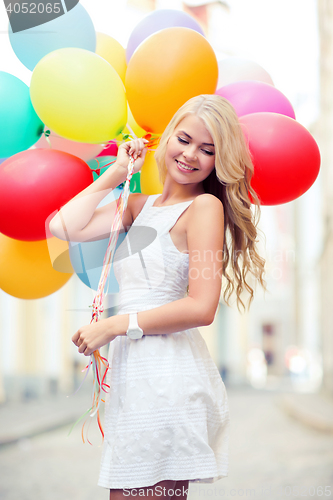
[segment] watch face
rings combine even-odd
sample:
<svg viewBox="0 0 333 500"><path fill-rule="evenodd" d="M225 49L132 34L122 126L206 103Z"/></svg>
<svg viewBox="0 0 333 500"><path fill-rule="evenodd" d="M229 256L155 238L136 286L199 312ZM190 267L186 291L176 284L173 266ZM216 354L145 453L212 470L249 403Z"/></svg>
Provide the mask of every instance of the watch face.
<svg viewBox="0 0 333 500"><path fill-rule="evenodd" d="M127 334L130 339L138 339L142 337L143 333L142 329L138 329L135 328L128 330Z"/></svg>

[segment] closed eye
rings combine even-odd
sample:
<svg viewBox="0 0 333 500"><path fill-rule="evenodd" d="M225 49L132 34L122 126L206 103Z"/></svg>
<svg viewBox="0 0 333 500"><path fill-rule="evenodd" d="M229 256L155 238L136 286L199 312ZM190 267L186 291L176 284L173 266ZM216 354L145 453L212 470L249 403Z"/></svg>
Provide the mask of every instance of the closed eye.
<svg viewBox="0 0 333 500"><path fill-rule="evenodd" d="M184 144L188 144L188 141L187 141L182 138L178 136L177 138L180 143Z"/></svg>
<svg viewBox="0 0 333 500"><path fill-rule="evenodd" d="M214 152L206 150L202 150L204 153L211 156L214 155Z"/></svg>

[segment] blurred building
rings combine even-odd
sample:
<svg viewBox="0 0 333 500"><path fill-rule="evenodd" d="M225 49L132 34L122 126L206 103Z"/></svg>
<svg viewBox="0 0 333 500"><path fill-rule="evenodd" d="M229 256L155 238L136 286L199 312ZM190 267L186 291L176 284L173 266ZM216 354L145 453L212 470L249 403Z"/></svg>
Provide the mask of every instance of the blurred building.
<svg viewBox="0 0 333 500"><path fill-rule="evenodd" d="M320 52L321 56L320 67L321 95L321 113L316 128L316 133L320 146L322 157L322 195L324 232L320 260L321 282L321 344L323 357L324 387L333 395L333 310L332 306L333 286L333 145L332 141L333 133L333 96L332 92L333 80L333 3L325 0L318 0L318 8L320 35Z"/></svg>

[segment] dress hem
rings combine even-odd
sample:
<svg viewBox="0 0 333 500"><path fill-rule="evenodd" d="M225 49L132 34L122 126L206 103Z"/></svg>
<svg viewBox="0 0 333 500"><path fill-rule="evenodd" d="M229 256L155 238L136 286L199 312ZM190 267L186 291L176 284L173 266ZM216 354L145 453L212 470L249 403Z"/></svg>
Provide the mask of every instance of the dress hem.
<svg viewBox="0 0 333 500"><path fill-rule="evenodd" d="M184 481L188 480L190 485L190 483L195 484L202 483L206 484L210 484L215 482L221 479L228 477L228 472L219 475L215 477L199 478L195 477L191 478L187 477L186 478L182 477L174 478L170 479L170 477L160 477L159 479L155 480L153 484L142 484L138 486L138 484L132 485L120 486L119 484L113 485L106 485L103 481L98 481L97 485L103 488L110 489L130 489L134 488L137 489L151 487L155 486L159 482L167 480L174 481Z"/></svg>

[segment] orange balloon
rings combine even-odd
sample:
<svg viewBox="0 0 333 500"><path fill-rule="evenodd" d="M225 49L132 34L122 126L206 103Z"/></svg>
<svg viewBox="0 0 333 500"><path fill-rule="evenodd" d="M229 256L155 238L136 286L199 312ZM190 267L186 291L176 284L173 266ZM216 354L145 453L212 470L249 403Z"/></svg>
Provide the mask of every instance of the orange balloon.
<svg viewBox="0 0 333 500"><path fill-rule="evenodd" d="M26 299L37 299L50 295L59 289L70 279L74 272L69 259L68 248L68 243L55 237L44 240L29 242L13 239L0 233L0 288L8 294L17 298ZM56 270L58 267L61 271Z"/></svg>
<svg viewBox="0 0 333 500"><path fill-rule="evenodd" d="M140 180L141 189L141 193L149 195L161 193L163 192L163 185L159 179L159 173L157 165L155 160L153 151L148 151L146 155L145 161L141 169Z"/></svg>
<svg viewBox="0 0 333 500"><path fill-rule="evenodd" d="M200 94L214 94L218 79L218 63L213 49L207 40L199 33L188 28L175 27L164 29L150 36L139 46L131 58L128 65L125 82L128 101L135 120L145 130L156 133L162 133L176 111L189 99Z"/></svg>

